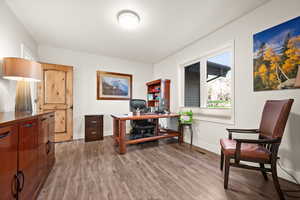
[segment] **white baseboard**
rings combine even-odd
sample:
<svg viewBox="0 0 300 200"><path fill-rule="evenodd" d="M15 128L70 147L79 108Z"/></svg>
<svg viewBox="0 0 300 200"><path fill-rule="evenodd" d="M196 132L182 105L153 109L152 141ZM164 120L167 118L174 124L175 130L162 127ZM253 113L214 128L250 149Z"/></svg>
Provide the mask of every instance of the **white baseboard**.
<svg viewBox="0 0 300 200"><path fill-rule="evenodd" d="M76 135L76 133L73 137L73 141L74 140L84 139L85 138L84 133L80 135ZM113 136L112 131L104 131L103 134L105 136L112 136L112 134Z"/></svg>
<svg viewBox="0 0 300 200"><path fill-rule="evenodd" d="M196 146L204 149L213 153L215 153L219 155L220 155L220 147L216 145L207 143L205 142L201 142L197 145L194 146Z"/></svg>
<svg viewBox="0 0 300 200"><path fill-rule="evenodd" d="M282 178L295 183L295 180L289 175L278 166L277 168L278 172L278 176ZM292 170L294 169L289 169L281 164L281 165L283 168L285 170L290 174L295 177L296 180L297 178L298 183L300 183L300 172L298 171Z"/></svg>
<svg viewBox="0 0 300 200"><path fill-rule="evenodd" d="M104 136L112 136L113 135L113 131L111 130L107 131L105 131L103 132Z"/></svg>

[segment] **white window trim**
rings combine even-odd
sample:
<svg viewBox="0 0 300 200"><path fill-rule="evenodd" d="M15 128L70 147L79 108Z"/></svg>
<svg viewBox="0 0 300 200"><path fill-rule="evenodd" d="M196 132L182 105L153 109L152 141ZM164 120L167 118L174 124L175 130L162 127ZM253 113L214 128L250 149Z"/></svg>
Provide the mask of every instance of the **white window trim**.
<svg viewBox="0 0 300 200"><path fill-rule="evenodd" d="M229 41L224 45L207 52L195 58L185 62L179 65L178 72L178 86L179 90L178 92L179 106L179 110L192 110L194 114L194 119L196 120L213 122L225 124L235 124L235 54L234 41ZM202 91L206 91L206 87L200 84L200 90L206 95L200 95L201 107L184 107L184 84L185 86L184 77L184 68L189 65L200 62L200 76L202 80L206 80L206 62L204 62L205 58L212 57L218 55L223 52L228 51L229 49L232 53L232 58L231 65L232 69L231 74L232 72L231 85L232 97L231 108L225 109L227 108L206 108L206 97L207 93Z"/></svg>
<svg viewBox="0 0 300 200"><path fill-rule="evenodd" d="M35 61L36 59L32 52L27 46L22 43L21 46L21 58L25 58L26 53L28 55L30 55L32 61Z"/></svg>

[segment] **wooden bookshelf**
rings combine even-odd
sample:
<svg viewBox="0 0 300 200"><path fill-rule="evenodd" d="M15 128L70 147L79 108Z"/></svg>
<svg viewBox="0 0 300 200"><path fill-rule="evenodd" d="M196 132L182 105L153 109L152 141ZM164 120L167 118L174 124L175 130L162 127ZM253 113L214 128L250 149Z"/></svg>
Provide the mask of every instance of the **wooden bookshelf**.
<svg viewBox="0 0 300 200"><path fill-rule="evenodd" d="M170 80L166 79L160 79L156 80L146 83L147 87L147 97L148 107L152 107L157 108L159 106L161 99L165 99L167 106L169 112L170 110Z"/></svg>

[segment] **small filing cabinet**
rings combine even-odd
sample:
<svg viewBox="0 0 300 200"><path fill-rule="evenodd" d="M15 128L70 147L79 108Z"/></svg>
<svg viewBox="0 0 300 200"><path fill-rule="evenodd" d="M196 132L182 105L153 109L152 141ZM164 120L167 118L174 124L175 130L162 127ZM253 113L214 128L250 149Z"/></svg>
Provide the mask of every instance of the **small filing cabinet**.
<svg viewBox="0 0 300 200"><path fill-rule="evenodd" d="M85 115L85 141L87 142L99 140L103 140L103 115Z"/></svg>

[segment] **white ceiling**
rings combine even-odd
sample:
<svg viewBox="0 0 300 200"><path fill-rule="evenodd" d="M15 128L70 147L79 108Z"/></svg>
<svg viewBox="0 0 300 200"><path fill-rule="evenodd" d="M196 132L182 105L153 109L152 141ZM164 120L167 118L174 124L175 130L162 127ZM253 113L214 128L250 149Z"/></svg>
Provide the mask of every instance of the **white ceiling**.
<svg viewBox="0 0 300 200"><path fill-rule="evenodd" d="M225 24L245 14L266 2L268 0L7 0L6 2L36 40L40 44L69 49L82 51L150 63L155 63L175 52L192 42L221 27ZM136 30L125 30L117 24L116 16L119 11L125 9L130 9L138 13L141 18L141 24Z"/></svg>

